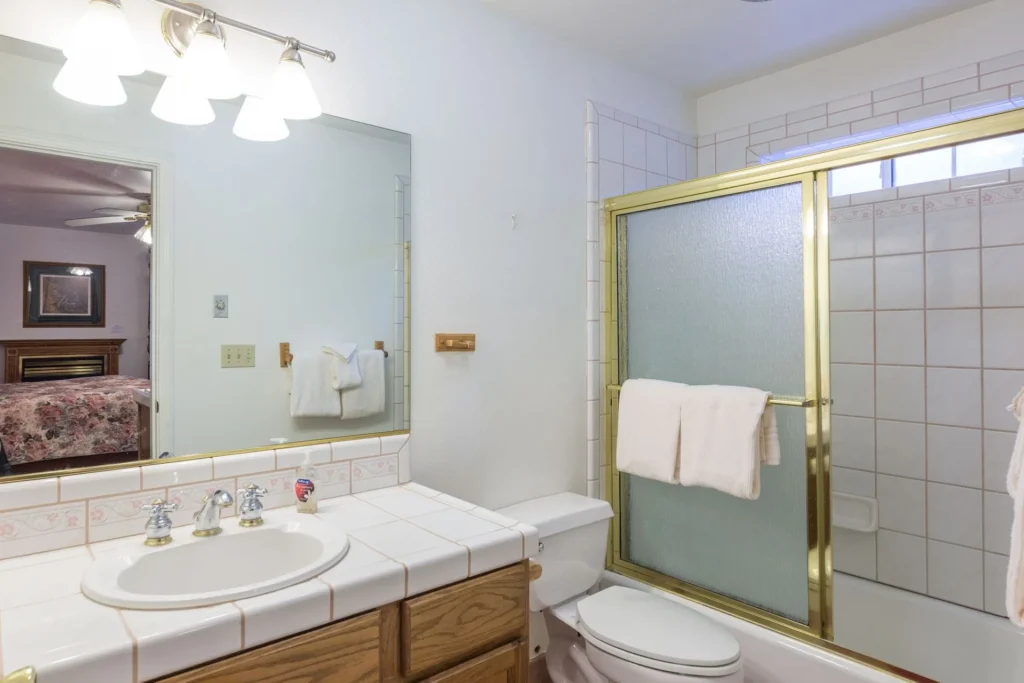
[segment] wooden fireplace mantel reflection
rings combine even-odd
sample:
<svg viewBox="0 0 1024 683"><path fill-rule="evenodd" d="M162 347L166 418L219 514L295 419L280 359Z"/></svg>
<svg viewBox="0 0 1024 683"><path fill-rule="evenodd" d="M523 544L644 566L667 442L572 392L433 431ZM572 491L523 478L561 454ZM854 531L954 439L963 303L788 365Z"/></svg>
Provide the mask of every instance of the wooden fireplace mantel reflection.
<svg viewBox="0 0 1024 683"><path fill-rule="evenodd" d="M61 358L94 356L104 358L104 375L118 375L118 359L121 346L126 339L27 339L25 340L0 340L0 344L4 349L4 383L18 383L22 381L22 361L28 358Z"/></svg>

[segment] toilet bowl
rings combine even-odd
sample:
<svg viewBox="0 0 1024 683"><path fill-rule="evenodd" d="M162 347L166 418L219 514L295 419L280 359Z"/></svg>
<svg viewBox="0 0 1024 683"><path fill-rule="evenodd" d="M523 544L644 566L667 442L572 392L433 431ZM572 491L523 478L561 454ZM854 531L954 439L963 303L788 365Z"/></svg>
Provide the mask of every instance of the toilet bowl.
<svg viewBox="0 0 1024 683"><path fill-rule="evenodd" d="M530 584L530 609L543 615L549 639L546 661L552 683L743 683L743 669L740 648L734 637L717 623L682 604L648 593L619 586L597 590L606 558L609 521L613 515L609 503L567 492L516 504L500 511L503 515L537 527L542 548L533 560L542 566L542 575Z"/></svg>

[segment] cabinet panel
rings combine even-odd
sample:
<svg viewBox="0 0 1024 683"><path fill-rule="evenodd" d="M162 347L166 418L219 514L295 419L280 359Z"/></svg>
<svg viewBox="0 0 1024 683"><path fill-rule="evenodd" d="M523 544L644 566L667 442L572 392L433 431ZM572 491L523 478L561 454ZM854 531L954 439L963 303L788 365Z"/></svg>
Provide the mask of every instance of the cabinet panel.
<svg viewBox="0 0 1024 683"><path fill-rule="evenodd" d="M527 679L525 669L521 669L521 662L525 661L528 644L524 642L518 642L501 647L454 668L436 675L426 680L425 683L525 683Z"/></svg>
<svg viewBox="0 0 1024 683"><path fill-rule="evenodd" d="M401 611L402 643L402 673L407 676L426 673L450 662L456 662L498 645L524 637L528 631L528 572L525 564L520 564L403 602Z"/></svg>
<svg viewBox="0 0 1024 683"><path fill-rule="evenodd" d="M380 679L381 611L372 613L285 640L162 680L163 683L377 683Z"/></svg>

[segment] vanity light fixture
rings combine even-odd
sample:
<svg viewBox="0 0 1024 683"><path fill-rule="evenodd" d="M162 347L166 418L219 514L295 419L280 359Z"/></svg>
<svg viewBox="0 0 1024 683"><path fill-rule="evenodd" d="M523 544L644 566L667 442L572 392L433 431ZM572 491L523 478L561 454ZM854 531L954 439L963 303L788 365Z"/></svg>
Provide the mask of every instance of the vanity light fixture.
<svg viewBox="0 0 1024 683"><path fill-rule="evenodd" d="M182 79L204 97L211 99L234 99L242 93L239 79L226 50L223 32L215 22L207 20L201 22L196 26L194 34L181 60L179 74Z"/></svg>
<svg viewBox="0 0 1024 683"><path fill-rule="evenodd" d="M285 139L289 134L289 130L283 118L272 103L262 98L250 95L246 97L239 114L233 127L233 131L236 136L247 140L261 142L273 142Z"/></svg>
<svg viewBox="0 0 1024 683"><path fill-rule="evenodd" d="M165 40L182 59L177 70L166 78L152 107L153 114L166 121L187 125L201 125L212 122L216 118L208 99L233 99L242 94L240 82L226 49L224 29L229 27L278 43L284 50L272 80L270 96L266 102L255 98L244 103L234 128L236 134L249 140L270 141L286 138L289 131L283 119L314 119L323 112L302 60L302 52L332 62L336 59L335 53L221 15L194 3L177 0L150 0L166 8L160 24ZM89 0L87 11L63 48L68 60L53 86L61 95L89 104L111 106L124 103L127 98L118 76L142 74L144 64L119 0Z"/></svg>
<svg viewBox="0 0 1024 683"><path fill-rule="evenodd" d="M65 57L70 60L89 64L93 69L118 76L137 75L144 72L144 64L140 49L133 35L121 5L121 0L90 0L85 13L71 33L63 50Z"/></svg>
<svg viewBox="0 0 1024 683"><path fill-rule="evenodd" d="M274 75L271 90L271 100L284 118L298 120L314 119L322 114L322 109L308 76L296 43L286 48L282 55Z"/></svg>
<svg viewBox="0 0 1024 683"><path fill-rule="evenodd" d="M76 266L69 269L69 271L72 275L79 276L87 276L92 275L93 271L89 268Z"/></svg>
<svg viewBox="0 0 1024 683"><path fill-rule="evenodd" d="M68 59L52 84L56 92L70 99L86 104L98 106L117 106L127 102L127 96L118 76L106 70L98 69L80 59Z"/></svg>
<svg viewBox="0 0 1024 683"><path fill-rule="evenodd" d="M150 110L156 117L168 122L183 125L204 125L212 122L215 118L215 114L210 102L178 75L173 74L166 77Z"/></svg>

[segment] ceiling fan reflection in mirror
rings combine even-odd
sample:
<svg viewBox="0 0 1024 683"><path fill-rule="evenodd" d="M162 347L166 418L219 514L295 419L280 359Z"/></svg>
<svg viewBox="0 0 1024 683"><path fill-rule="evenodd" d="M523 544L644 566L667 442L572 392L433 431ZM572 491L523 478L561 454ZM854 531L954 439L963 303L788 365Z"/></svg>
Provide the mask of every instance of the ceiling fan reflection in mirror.
<svg viewBox="0 0 1024 683"><path fill-rule="evenodd" d="M142 202L138 206L136 211L131 211L109 208L100 208L93 211L97 217L66 220L65 224L69 227L85 227L99 225L126 223L140 223L141 225L133 236L148 245L152 244L151 206L149 202Z"/></svg>

